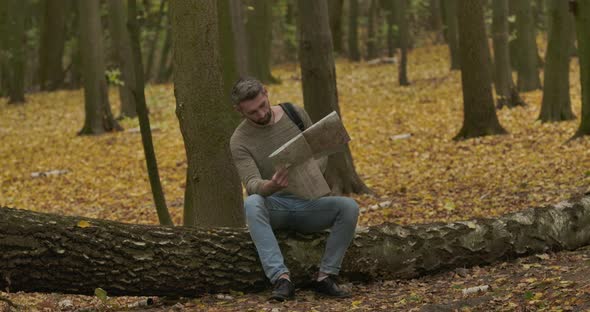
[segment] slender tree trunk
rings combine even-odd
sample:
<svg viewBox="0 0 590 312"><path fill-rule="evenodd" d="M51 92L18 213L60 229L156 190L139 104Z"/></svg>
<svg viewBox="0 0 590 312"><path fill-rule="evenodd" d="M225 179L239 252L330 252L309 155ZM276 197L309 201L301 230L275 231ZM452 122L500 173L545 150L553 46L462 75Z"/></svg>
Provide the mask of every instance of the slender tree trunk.
<svg viewBox="0 0 590 312"><path fill-rule="evenodd" d="M24 45L25 39L25 21L27 0L5 0L6 12L6 20L0 22L5 23L4 34L6 49L7 66L8 68L7 72L9 75L7 80L8 88L9 104L20 104L25 102L24 92L25 70L25 49Z"/></svg>
<svg viewBox="0 0 590 312"><path fill-rule="evenodd" d="M371 0L368 14L367 43L366 42L367 50L367 59L374 59L378 57L377 52L377 33L376 29L377 9L378 4L377 0Z"/></svg>
<svg viewBox="0 0 590 312"><path fill-rule="evenodd" d="M139 39L139 27L137 21L136 0L128 0L128 11L127 20L128 30L124 33L129 35L128 41L134 63L131 64L134 71L134 80L135 84L129 86L130 93L134 96L134 99L137 103L137 113L139 121L147 169L157 214L161 225L174 226L167 207L163 190L161 185L156 157L153 146L150 125L144 91L143 69Z"/></svg>
<svg viewBox="0 0 590 312"><path fill-rule="evenodd" d="M407 57L409 42L409 34L408 19L407 0L396 0L395 11L398 15L397 14L398 29L400 45L400 60L398 70L398 81L401 86L406 86L411 85L407 76Z"/></svg>
<svg viewBox="0 0 590 312"><path fill-rule="evenodd" d="M441 5L440 0L430 0L429 5L430 13L429 20L430 24L430 28L435 34L435 43L440 43L444 41L443 35L441 9Z"/></svg>
<svg viewBox="0 0 590 312"><path fill-rule="evenodd" d="M508 23L508 0L493 0L493 16L492 31L495 69L494 72L494 79L497 98L497 107L501 109L504 106L511 108L518 106L524 106L525 102L520 97L513 81L508 42L509 42Z"/></svg>
<svg viewBox="0 0 590 312"><path fill-rule="evenodd" d="M459 70L460 68L459 36L458 32L457 11L457 1L461 0L445 0L444 6L446 15L447 27L447 39L449 47L450 55L451 70Z"/></svg>
<svg viewBox="0 0 590 312"><path fill-rule="evenodd" d="M334 48L334 53L343 53L342 40L342 22L341 20L343 8L343 0L328 0L329 9L329 13L330 27L333 40Z"/></svg>
<svg viewBox="0 0 590 312"><path fill-rule="evenodd" d="M248 47L246 39L247 39L243 16L243 9L241 0L230 0L230 11L232 23L231 24L233 35L234 43L236 68L239 76L243 76L247 75L248 71Z"/></svg>
<svg viewBox="0 0 590 312"><path fill-rule="evenodd" d="M229 150L229 140L238 118L227 101L228 95L224 93L223 77L220 70L222 60L219 51L219 36L217 16L217 0L211 0L195 2L190 0L176 0L170 2L171 19L173 30L174 62L174 83L176 102L176 112L185 144L188 165L187 174L187 196L185 201L192 210L185 212L184 225L217 226L239 227L244 225L242 206L243 202L241 184Z"/></svg>
<svg viewBox="0 0 590 312"><path fill-rule="evenodd" d="M349 60L357 62L361 59L360 55L358 37L358 0L350 0L349 14L348 35L348 48Z"/></svg>
<svg viewBox="0 0 590 312"><path fill-rule="evenodd" d="M517 46L518 63L517 70L518 73L517 86L520 91L530 91L541 88L538 65L538 56L535 32L534 21L531 9L531 0L514 0L516 14Z"/></svg>
<svg viewBox="0 0 590 312"><path fill-rule="evenodd" d="M316 1L298 0L298 12L306 12L310 14L300 14L300 48L299 55L302 77L302 85L305 109L310 114L311 120L315 122L335 110L341 117L338 101L335 66L332 51L332 43L327 16L327 4L323 1ZM333 194L352 193L366 193L370 191L356 172L349 148L346 146L346 152L330 155L326 172L327 180Z"/></svg>
<svg viewBox="0 0 590 312"><path fill-rule="evenodd" d="M481 136L508 133L499 123L494 106L491 85L491 75L490 70L491 66L483 13L484 0L458 0L458 17L461 66L461 79L462 83L464 112L463 125L455 140L472 138Z"/></svg>
<svg viewBox="0 0 590 312"><path fill-rule="evenodd" d="M397 25L395 10L393 3L393 1L388 1L387 13L387 37L388 57L393 57L395 54L395 49L399 47L396 44L396 37L399 38L399 29L394 35L394 25Z"/></svg>
<svg viewBox="0 0 590 312"><path fill-rule="evenodd" d="M60 88L63 84L63 64L62 60L63 56L66 37L66 12L67 6L65 0L44 1L43 18L40 37L39 60L39 82L41 90L54 90Z"/></svg>
<svg viewBox="0 0 590 312"><path fill-rule="evenodd" d="M231 0L218 0L217 7L218 18L217 19L220 38L219 39L219 49L221 58L223 81L224 86L223 93L228 98L231 93L232 86L235 83L239 76L236 68L236 52L234 43L235 43L232 25L231 10ZM222 104L227 102L229 106L229 100L225 100Z"/></svg>
<svg viewBox="0 0 590 312"><path fill-rule="evenodd" d="M82 75L81 54L81 50L79 38L80 20L77 0L68 0L68 12L70 12L71 19L68 24L69 36L77 38L71 41L72 45L69 56L70 62L66 67L64 73L66 86L71 89L77 89L82 87Z"/></svg>
<svg viewBox="0 0 590 312"><path fill-rule="evenodd" d="M138 225L69 216L62 216L0 207L0 265L0 288L4 290L92 294L97 286L105 289L109 295L172 296L196 296L207 292L254 291L264 288L266 283L254 246L246 230L221 228L208 229ZM489 264L531 254L562 250L574 250L590 243L590 197L541 208L530 209L492 219L475 219L459 222L400 226L395 224L385 224L358 231L344 259L341 275L354 280L361 280L413 278L456 268ZM282 254L289 259L291 278L297 283L306 280L316 270L324 251L325 233L290 236L278 233ZM88 221L89 227L81 227L80 220Z"/></svg>
<svg viewBox="0 0 590 312"><path fill-rule="evenodd" d="M166 5L168 1L166 0L160 0L160 5L159 9L158 14L155 20L153 37L151 39L149 43L148 54L145 66L146 65L144 79L145 77L146 81L153 77L153 69L155 61L154 62L158 43L160 38L160 34L162 27L162 20L164 16L165 12Z"/></svg>
<svg viewBox="0 0 590 312"><path fill-rule="evenodd" d="M131 46L130 38L126 23L127 23L125 3L119 0L108 0L109 10L109 24L112 41L112 45L116 61L120 69L123 85L119 86L119 95L121 104L120 111L120 117L126 117L133 118L137 117L136 98L132 93L132 89L137 87L133 62L134 58Z"/></svg>
<svg viewBox="0 0 590 312"><path fill-rule="evenodd" d="M544 78L543 97L540 115L538 119L544 122L571 120L575 118L571 107L569 79L570 49L569 48L570 34L573 29L573 25L568 10L568 2L560 0L551 0L548 7L551 23L548 42Z"/></svg>
<svg viewBox="0 0 590 312"><path fill-rule="evenodd" d="M575 1L573 6L577 33L578 46L578 50L580 69L581 98L582 102L581 115L581 120L579 128L573 137L574 138L590 135L590 3L587 1Z"/></svg>
<svg viewBox="0 0 590 312"><path fill-rule="evenodd" d="M85 120L83 128L79 132L80 135L89 135L101 134L105 132L123 130L113 118L109 102L105 74L104 56L103 41L100 20L100 6L98 0L86 0L77 2L80 20L80 30L79 39L81 52L83 79L84 77Z"/></svg>
<svg viewBox="0 0 590 312"><path fill-rule="evenodd" d="M249 73L264 83L278 83L278 80L272 76L270 66L272 35L272 7L270 2L266 0L251 0L251 4L248 13L246 27L248 48L249 66Z"/></svg>
<svg viewBox="0 0 590 312"><path fill-rule="evenodd" d="M167 19L166 17L165 36L164 43L162 49L159 60L158 69L157 74L155 80L158 83L163 83L169 81L169 76L167 76L167 72L168 62L170 58L170 54L172 43L172 38L169 13Z"/></svg>

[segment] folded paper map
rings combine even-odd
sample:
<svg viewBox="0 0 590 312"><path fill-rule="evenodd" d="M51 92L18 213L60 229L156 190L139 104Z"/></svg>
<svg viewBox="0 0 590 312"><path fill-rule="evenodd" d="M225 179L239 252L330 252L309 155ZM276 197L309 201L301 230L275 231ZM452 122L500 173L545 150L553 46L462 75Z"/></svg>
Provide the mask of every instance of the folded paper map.
<svg viewBox="0 0 590 312"><path fill-rule="evenodd" d="M289 168L288 180L288 186L284 191L306 199L315 199L330 193L330 189L326 181L316 159L341 151L350 140L349 136L337 113L332 112L289 141L284 144L272 153L269 157L275 168L285 167Z"/></svg>

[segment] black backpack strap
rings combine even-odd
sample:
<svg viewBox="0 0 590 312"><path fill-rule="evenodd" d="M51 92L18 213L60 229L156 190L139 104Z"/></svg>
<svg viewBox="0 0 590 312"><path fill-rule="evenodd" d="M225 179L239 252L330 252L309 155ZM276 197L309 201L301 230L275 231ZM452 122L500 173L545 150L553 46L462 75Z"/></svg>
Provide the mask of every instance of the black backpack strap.
<svg viewBox="0 0 590 312"><path fill-rule="evenodd" d="M296 124L301 131L305 131L305 127L303 121L297 112L294 106L294 104L287 102L279 104L291 121Z"/></svg>

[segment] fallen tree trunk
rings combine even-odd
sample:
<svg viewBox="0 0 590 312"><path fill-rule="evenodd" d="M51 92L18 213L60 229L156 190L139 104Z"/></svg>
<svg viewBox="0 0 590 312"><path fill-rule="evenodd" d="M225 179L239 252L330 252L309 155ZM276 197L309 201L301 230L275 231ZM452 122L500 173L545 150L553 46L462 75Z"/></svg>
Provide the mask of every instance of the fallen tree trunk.
<svg viewBox="0 0 590 312"><path fill-rule="evenodd" d="M9 208L0 208L0 289L7 291L30 291L92 294L97 287L103 288L111 295L149 295L194 296L204 292L221 292L230 290L253 291L263 288L266 283L254 248L247 231L221 228L209 229L136 225L77 217L66 217ZM590 244L590 196L552 206L532 209L492 219L477 219L460 222L404 226L389 224L360 229L346 256L342 274L353 279L386 279L409 278L453 268L490 263L532 253L566 249L571 250ZM325 233L310 235L289 235L282 233L281 247L294 278L301 281L314 272L323 252Z"/></svg>

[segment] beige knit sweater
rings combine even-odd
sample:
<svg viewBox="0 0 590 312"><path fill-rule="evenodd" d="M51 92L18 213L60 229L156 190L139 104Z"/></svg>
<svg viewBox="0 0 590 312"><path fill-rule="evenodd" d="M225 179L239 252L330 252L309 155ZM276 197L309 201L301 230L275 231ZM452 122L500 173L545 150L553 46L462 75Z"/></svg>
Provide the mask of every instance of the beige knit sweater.
<svg viewBox="0 0 590 312"><path fill-rule="evenodd" d="M258 194L263 196L267 196L272 194L261 194L261 187L266 181L271 179L275 171L268 156L275 150L294 137L301 132L295 123L293 123L285 113L281 118L273 124L262 126L254 123L247 119L244 119L235 130L230 140L230 147L234 162L238 170L238 172L248 194ZM310 127L312 124L310 117L304 109L295 105L295 107L306 128ZM324 173L328 158L323 158L319 164Z"/></svg>

